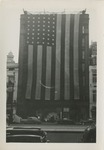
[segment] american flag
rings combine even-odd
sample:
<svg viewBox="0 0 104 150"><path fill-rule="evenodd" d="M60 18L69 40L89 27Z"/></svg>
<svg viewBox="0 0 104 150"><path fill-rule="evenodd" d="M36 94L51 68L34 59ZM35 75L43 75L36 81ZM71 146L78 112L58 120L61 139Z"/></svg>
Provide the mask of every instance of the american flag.
<svg viewBox="0 0 104 150"><path fill-rule="evenodd" d="M79 49L79 38L80 18L81 14L53 14L49 13L51 14L32 14L22 15L21 25L20 46L20 73L19 84L24 84L24 95L25 99L40 100L70 100L72 96L70 95L72 95L71 91L72 91L71 87L73 88L74 92L74 99L79 99L79 53L78 55ZM23 65L24 65L24 69L22 70ZM22 40L22 36L24 36L23 38ZM23 61L24 59L24 63L22 63ZM21 88L21 92L22 94L22 90Z"/></svg>

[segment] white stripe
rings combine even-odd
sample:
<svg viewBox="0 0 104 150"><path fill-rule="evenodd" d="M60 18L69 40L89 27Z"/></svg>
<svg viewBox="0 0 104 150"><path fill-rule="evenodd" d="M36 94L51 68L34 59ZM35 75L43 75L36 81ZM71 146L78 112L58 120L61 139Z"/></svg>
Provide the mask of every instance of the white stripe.
<svg viewBox="0 0 104 150"><path fill-rule="evenodd" d="M56 31L56 58L55 73L55 100L61 99L60 98L60 58L61 44L61 14L58 14L57 16Z"/></svg>
<svg viewBox="0 0 104 150"><path fill-rule="evenodd" d="M33 71L33 45L29 45L28 48L28 75L27 84L26 95L26 99L30 99L31 97L31 91L32 85Z"/></svg>
<svg viewBox="0 0 104 150"><path fill-rule="evenodd" d="M78 62L79 64L78 58L79 60L78 55L78 41L79 37L78 39L79 31L79 14L75 15L75 16L74 20L75 18L74 23L74 98L77 99L79 98L79 74L78 69L79 71L78 64L79 66Z"/></svg>
<svg viewBox="0 0 104 150"><path fill-rule="evenodd" d="M50 96L51 86L51 58L52 48L48 46L47 47L47 54L46 58L47 56L46 61L46 83L45 94L45 98L46 100L50 100Z"/></svg>
<svg viewBox="0 0 104 150"><path fill-rule="evenodd" d="M70 79L69 74L69 67L70 69L69 64L69 52L70 38L70 15L68 14L66 14L66 19L65 34L65 86L64 91L65 89L64 93L65 91L65 100L69 100L70 92L70 82L69 77Z"/></svg>
<svg viewBox="0 0 104 150"><path fill-rule="evenodd" d="M37 47L37 74L36 87L36 91L35 98L36 100L40 99L41 95L41 82L42 68L42 47L43 46L39 45Z"/></svg>

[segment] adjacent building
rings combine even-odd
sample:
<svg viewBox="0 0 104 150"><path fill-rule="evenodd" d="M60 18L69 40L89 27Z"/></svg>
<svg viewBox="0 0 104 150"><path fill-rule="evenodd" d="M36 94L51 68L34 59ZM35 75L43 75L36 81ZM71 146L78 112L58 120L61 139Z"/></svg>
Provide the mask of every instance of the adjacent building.
<svg viewBox="0 0 104 150"><path fill-rule="evenodd" d="M55 119L56 118L70 118L77 121L81 119L85 119L89 117L89 15L84 12L75 14L53 13L36 13L32 14L25 11L25 13L21 15L20 22L20 37L19 60L19 73L18 84L17 107L17 114L22 117L33 116L39 115L43 119L48 118L53 115Z"/></svg>
<svg viewBox="0 0 104 150"><path fill-rule="evenodd" d="M11 105L13 104L14 109L13 109L15 113L16 111L16 107L17 97L17 93L18 79L18 63L15 63L14 58L14 56L12 52L9 52L7 56L7 78L6 83L7 81L7 112L8 114L11 110ZM12 88L11 86L12 84Z"/></svg>
<svg viewBox="0 0 104 150"><path fill-rule="evenodd" d="M97 114L93 112L96 112L96 106L97 92L97 42L92 42L90 48L90 59L89 74L89 100L90 98L89 107L89 111L91 119L92 117L96 117L95 115Z"/></svg>

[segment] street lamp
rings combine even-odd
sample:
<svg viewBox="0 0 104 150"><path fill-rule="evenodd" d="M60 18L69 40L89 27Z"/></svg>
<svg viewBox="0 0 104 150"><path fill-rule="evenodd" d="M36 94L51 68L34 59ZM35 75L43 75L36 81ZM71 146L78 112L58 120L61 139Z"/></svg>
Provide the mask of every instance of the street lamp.
<svg viewBox="0 0 104 150"><path fill-rule="evenodd" d="M10 107L10 117L9 120L11 124L13 121L13 96L14 88L14 84L10 79L7 84L7 94L8 92L7 99L7 108L9 103Z"/></svg>

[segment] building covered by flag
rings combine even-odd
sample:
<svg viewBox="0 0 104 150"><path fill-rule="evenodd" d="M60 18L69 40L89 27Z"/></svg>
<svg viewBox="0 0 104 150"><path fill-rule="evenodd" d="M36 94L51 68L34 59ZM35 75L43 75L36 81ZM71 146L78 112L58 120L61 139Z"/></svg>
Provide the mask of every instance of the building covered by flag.
<svg viewBox="0 0 104 150"><path fill-rule="evenodd" d="M18 91L17 110L17 114L23 117L39 115L42 119L52 114L56 114L57 117L62 118L70 118L76 120L83 119L88 117L89 107L89 61L88 57L89 53L89 15L84 13L71 14L59 13L39 13L31 14L26 12L21 15L20 24L20 38L19 61L19 70Z"/></svg>

